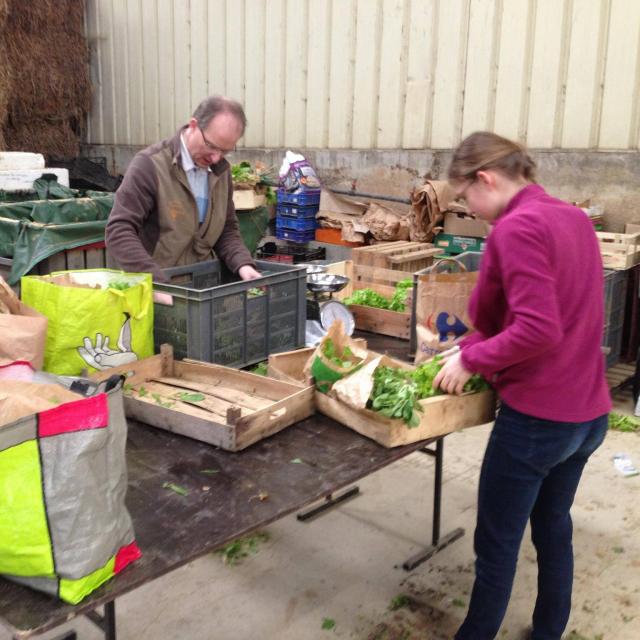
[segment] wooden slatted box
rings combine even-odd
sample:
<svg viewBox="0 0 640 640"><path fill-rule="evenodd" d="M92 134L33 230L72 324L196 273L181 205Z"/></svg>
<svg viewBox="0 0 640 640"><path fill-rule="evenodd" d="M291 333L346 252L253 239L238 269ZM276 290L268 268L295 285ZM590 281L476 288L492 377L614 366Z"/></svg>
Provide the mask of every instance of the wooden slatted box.
<svg viewBox="0 0 640 640"><path fill-rule="evenodd" d="M634 233L620 233L596 232L599 241L600 249L604 267L608 269L622 270L631 268L640 262L640 232Z"/></svg>
<svg viewBox="0 0 640 640"><path fill-rule="evenodd" d="M314 387L305 387L218 365L190 360L176 361L170 346L162 345L161 354L95 374L92 379L103 380L114 374L127 375L124 398L125 411L127 416L156 427L211 444L230 451L238 451L295 423L314 414Z"/></svg>
<svg viewBox="0 0 640 640"><path fill-rule="evenodd" d="M317 410L333 419L388 448L399 446L450 433L457 430L490 422L495 420L496 400L494 391L490 389L476 393L469 393L458 396L446 394L420 400L420 422L417 427L409 428L402 420L385 417L378 412L368 409L356 409L336 397L316 391L315 400ZM384 356L383 365L409 369L413 369L412 365Z"/></svg>
<svg viewBox="0 0 640 640"><path fill-rule="evenodd" d="M435 256L443 253L442 249L436 248L432 244L404 241L398 241L364 247L352 250L352 272L350 276L352 280L352 291L368 288L389 298L395 293L395 285L402 280L412 277L414 272L421 270L431 265ZM403 312L374 308L362 305L350 305L350 309L355 319L356 327L361 330L397 337L408 340L411 332L411 308L410 293L407 302L407 309Z"/></svg>

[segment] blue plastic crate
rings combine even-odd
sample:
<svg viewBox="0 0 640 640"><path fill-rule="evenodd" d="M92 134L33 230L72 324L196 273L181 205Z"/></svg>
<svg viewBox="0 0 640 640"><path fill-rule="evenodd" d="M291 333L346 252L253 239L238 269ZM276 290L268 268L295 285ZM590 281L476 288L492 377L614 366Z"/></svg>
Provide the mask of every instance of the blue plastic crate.
<svg viewBox="0 0 640 640"><path fill-rule="evenodd" d="M315 230L299 231L276 227L276 238L301 243L306 243L315 240Z"/></svg>
<svg viewBox="0 0 640 640"><path fill-rule="evenodd" d="M306 206L313 205L319 205L320 201L320 190L314 191L309 191L297 193L289 193L279 189L277 191L277 202L278 204L282 203Z"/></svg>
<svg viewBox="0 0 640 640"><path fill-rule="evenodd" d="M305 206L286 204L278 204L276 210L278 214L281 214L286 216L302 218L314 218L319 210L319 205Z"/></svg>
<svg viewBox="0 0 640 640"><path fill-rule="evenodd" d="M298 231L304 231L315 230L317 226L316 219L314 218L301 218L278 215L276 217L276 229L280 228L297 230Z"/></svg>

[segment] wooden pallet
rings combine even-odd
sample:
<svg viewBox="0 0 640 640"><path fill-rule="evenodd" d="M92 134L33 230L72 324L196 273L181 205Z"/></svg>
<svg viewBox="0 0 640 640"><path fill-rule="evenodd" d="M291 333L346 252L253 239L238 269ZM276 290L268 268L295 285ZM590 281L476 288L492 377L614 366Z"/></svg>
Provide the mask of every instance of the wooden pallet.
<svg viewBox="0 0 640 640"><path fill-rule="evenodd" d="M352 258L354 265L374 267L411 273L425 268L431 265L434 257L442 253L442 249L436 248L433 244L405 241L397 241L367 246L352 250Z"/></svg>
<svg viewBox="0 0 640 640"><path fill-rule="evenodd" d="M640 233L620 233L596 232L599 242L600 249L604 267L608 269L621 270L628 269L640 263Z"/></svg>
<svg viewBox="0 0 640 640"><path fill-rule="evenodd" d="M103 380L116 373L127 376L124 401L126 415L156 427L208 443L232 451L237 451L314 414L313 387L306 388L250 373L213 364L188 360L174 361L171 346L162 345L161 354L95 374L92 379Z"/></svg>

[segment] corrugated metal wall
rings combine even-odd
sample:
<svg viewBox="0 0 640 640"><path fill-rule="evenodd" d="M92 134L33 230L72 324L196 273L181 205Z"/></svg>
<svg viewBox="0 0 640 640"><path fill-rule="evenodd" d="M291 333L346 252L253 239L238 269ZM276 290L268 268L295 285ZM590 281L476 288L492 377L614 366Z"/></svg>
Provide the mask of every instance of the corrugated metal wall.
<svg viewBox="0 0 640 640"><path fill-rule="evenodd" d="M212 92L232 96L244 103L249 121L244 147L379 148L451 148L466 134L478 129L489 129L539 148L638 149L640 124L640 0L87 0L87 31L91 47L94 97L87 138L89 144L146 145L173 133L186 120L199 100Z"/></svg>

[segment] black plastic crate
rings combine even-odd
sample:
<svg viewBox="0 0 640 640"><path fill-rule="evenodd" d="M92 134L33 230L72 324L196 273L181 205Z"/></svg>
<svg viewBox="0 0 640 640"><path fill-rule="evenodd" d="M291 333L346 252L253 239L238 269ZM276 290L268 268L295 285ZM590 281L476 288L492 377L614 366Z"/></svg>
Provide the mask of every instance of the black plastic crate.
<svg viewBox="0 0 640 640"><path fill-rule="evenodd" d="M316 260L324 260L326 256L326 249L322 247L313 248L296 244L278 244L274 242L267 242L257 249L256 255L259 259L286 263L291 264L304 263Z"/></svg>
<svg viewBox="0 0 640 640"><path fill-rule="evenodd" d="M604 270L604 313L605 322L603 346L607 348L606 363L607 368L611 367L618 363L620 356L624 321L628 272L624 270Z"/></svg>
<svg viewBox="0 0 640 640"><path fill-rule="evenodd" d="M173 305L154 304L154 337L156 352L163 343L172 344L177 360L186 357L238 368L265 360L269 354L298 348L305 345L306 295L306 269L271 262L257 261L257 268L264 276L259 279L244 282L232 276L217 260L164 270L165 274L172 279L172 284L154 283L154 289L173 296Z"/></svg>

